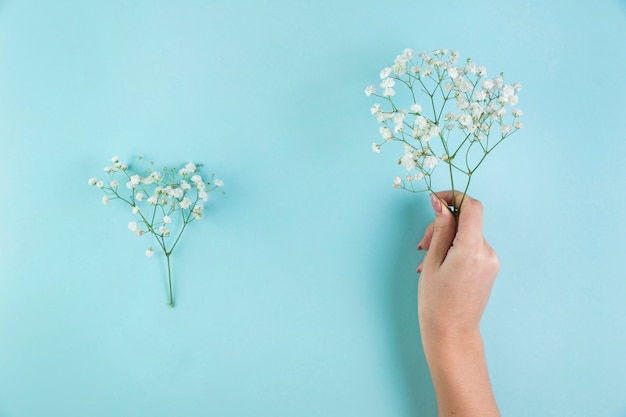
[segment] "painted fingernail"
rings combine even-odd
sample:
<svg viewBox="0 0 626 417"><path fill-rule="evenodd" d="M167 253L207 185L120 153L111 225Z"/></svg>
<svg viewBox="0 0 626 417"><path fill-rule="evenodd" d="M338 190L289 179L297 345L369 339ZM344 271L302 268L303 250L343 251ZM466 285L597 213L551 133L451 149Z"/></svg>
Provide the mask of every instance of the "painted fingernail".
<svg viewBox="0 0 626 417"><path fill-rule="evenodd" d="M421 244L422 243L418 244L417 249L418 250L420 251L424 249L423 248Z"/></svg>
<svg viewBox="0 0 626 417"><path fill-rule="evenodd" d="M433 194L431 194L431 203L433 208L436 213L441 213L442 209L442 207L441 203L437 197Z"/></svg>

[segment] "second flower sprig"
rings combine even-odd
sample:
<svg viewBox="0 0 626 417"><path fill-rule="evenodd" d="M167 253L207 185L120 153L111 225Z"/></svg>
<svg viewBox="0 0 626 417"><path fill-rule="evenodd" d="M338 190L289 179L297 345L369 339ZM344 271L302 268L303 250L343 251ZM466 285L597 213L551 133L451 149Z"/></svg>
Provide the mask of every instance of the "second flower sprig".
<svg viewBox="0 0 626 417"><path fill-rule="evenodd" d="M154 163L144 170L134 170L115 156L111 160L114 164L103 168L109 177L106 182L95 177L89 179L88 183L102 190L105 194L101 199L105 205L114 200L119 200L130 206L132 214L138 219L128 222L128 229L139 237L149 233L152 238L152 244L146 251L146 256L153 256L155 243L165 255L167 263L169 290L169 306L174 306L170 257L177 246L185 229L191 222L203 218L204 204L208 199L208 193L222 186L223 182L212 175L210 180L205 182L197 170L203 165L190 162L180 169L165 167L161 170L154 170ZM144 159L138 156L138 165Z"/></svg>

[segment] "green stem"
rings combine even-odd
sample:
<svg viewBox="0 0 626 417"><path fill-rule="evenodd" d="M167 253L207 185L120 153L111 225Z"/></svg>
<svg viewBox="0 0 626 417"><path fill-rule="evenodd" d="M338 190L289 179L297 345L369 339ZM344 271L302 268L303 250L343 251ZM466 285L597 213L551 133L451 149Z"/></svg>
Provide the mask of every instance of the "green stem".
<svg viewBox="0 0 626 417"><path fill-rule="evenodd" d="M170 253L166 253L167 264L168 272L169 292L169 306L173 308L174 307L173 294L172 287L171 272L170 259L171 251Z"/></svg>

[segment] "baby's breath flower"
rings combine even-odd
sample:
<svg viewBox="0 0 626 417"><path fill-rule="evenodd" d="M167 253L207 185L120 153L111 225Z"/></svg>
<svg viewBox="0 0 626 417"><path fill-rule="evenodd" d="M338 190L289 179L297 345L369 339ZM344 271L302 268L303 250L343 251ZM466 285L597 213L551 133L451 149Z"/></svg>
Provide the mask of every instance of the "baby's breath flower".
<svg viewBox="0 0 626 417"><path fill-rule="evenodd" d="M190 207L192 203L190 199L186 197L179 203L181 209L186 209Z"/></svg>
<svg viewBox="0 0 626 417"><path fill-rule="evenodd" d="M190 162L180 169L164 169L160 172L151 168L136 173L116 156L111 159L114 165L105 167L109 177L105 182L94 177L88 179L88 184L103 190L102 203L107 204L114 199L130 205L132 214L137 217L127 223L128 229L139 237L149 233L163 251L168 263L168 273L170 306L173 306L173 296L171 280L170 257L187 225L191 222L202 218L204 207L201 202L208 200L208 193L223 185L222 181L218 179L213 180L214 186L208 189L200 174L195 174L200 166ZM144 253L149 257L155 254L151 246ZM122 178L128 190L120 190L119 185ZM196 187L197 193L191 193L192 184ZM141 226L145 225L145 231ZM189 192L189 196L184 196Z"/></svg>
<svg viewBox="0 0 626 417"><path fill-rule="evenodd" d="M487 79L487 69L469 59L459 66L459 51L440 48L429 53L424 51L415 57L413 50L407 49L395 57L393 64L380 72L380 87L387 106L377 103L369 109L380 125L379 132L384 142L372 144L372 150L378 153L382 144L393 141L403 142L404 150L397 163L410 172L414 169L417 173L394 178L394 187L414 191L414 182L427 178L423 185L432 192L431 176L440 162L448 166L453 187L459 183L454 177L465 174L464 195L467 190L473 173L483 161L485 156L502 140L524 126L518 118L524 114L517 108L508 113L518 102L519 98L517 94L521 87L520 83L504 83L503 74ZM498 140L489 141L489 133L494 125L500 130ZM371 85L364 90L368 96L375 93L375 87ZM409 88L408 94L393 89ZM471 147L480 140L480 146ZM480 157L481 150L485 154Z"/></svg>

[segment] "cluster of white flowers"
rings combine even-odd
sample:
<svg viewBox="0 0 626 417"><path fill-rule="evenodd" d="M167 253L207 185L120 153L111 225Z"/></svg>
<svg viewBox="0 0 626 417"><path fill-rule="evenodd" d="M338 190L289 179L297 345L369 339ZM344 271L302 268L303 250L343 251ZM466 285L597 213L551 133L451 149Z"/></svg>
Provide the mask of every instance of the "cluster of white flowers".
<svg viewBox="0 0 626 417"><path fill-rule="evenodd" d="M120 162L119 156L111 158L113 165L104 167L104 171L108 176L108 180L102 180L92 176L87 183L100 189L106 194L102 198L102 203L107 204L112 200L119 200L129 205L134 219L128 223L128 229L139 237L149 232L152 238L152 244L144 253L149 257L154 254L153 245L157 244L163 251L167 258L169 275L169 258L187 225L193 221L202 218L204 210L203 202L208 201L208 194L225 184L213 176L206 182L199 173L200 166L189 161L181 170L164 168L160 171L153 169L154 164L150 162L150 167L139 172L132 172L128 165ZM173 305L170 273L170 305ZM143 157L138 157L140 163ZM125 187L120 185L125 182Z"/></svg>
<svg viewBox="0 0 626 417"><path fill-rule="evenodd" d="M468 58L464 64L459 64L459 52L452 50L440 49L415 55L412 49L406 49L396 57L392 66L384 68L380 73L380 95L373 84L365 89L365 95L378 97L384 102L374 104L370 109L380 125L379 131L382 141L377 141L372 144L373 151L379 153L384 144L394 141L402 142L405 150L397 162L410 172L404 178L394 177L394 187L412 191L431 190L431 174L442 161L448 166L453 190L454 186L454 174L466 175L465 190L466 192L472 175L490 151L510 135L524 126L519 119L523 114L521 110L514 107L518 102L519 83L506 84L502 74L489 79L485 67L474 63ZM416 190L413 183L424 179L424 185ZM496 131L497 139L490 142L490 135ZM401 91L396 91L398 86L407 87Z"/></svg>

